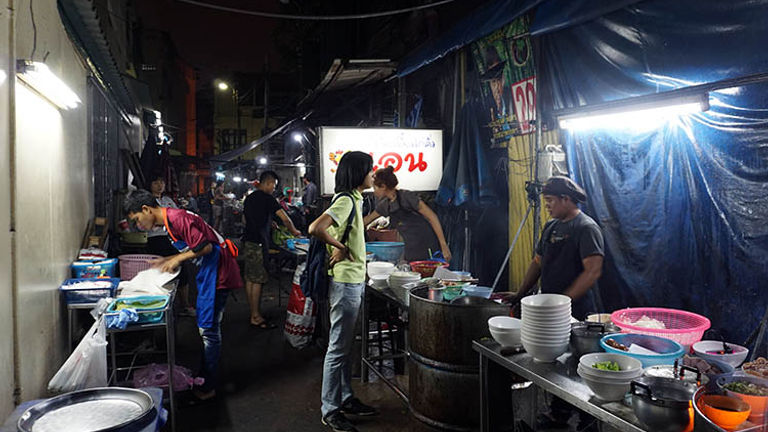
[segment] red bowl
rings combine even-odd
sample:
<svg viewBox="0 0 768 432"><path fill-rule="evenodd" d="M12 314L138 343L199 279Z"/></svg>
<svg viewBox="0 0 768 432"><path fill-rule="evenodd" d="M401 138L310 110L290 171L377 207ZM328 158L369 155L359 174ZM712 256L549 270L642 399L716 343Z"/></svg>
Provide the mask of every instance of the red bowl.
<svg viewBox="0 0 768 432"><path fill-rule="evenodd" d="M447 267L450 265L444 262L438 261L424 260L426 261L414 261L409 263L412 271L420 273L423 278L432 277L438 267Z"/></svg>

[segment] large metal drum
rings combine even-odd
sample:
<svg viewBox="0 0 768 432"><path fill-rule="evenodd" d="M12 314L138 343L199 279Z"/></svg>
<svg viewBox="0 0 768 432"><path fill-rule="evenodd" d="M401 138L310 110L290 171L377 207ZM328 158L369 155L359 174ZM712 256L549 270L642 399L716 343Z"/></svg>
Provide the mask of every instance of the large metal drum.
<svg viewBox="0 0 768 432"><path fill-rule="evenodd" d="M472 341L484 337L490 337L487 321L490 317L509 314L509 307L495 303L478 301L474 304L462 305L428 300L428 287L410 290L409 321L409 398L411 411L417 418L426 423L443 429L461 431L476 429L479 424L480 413L479 400L479 356L472 348Z"/></svg>

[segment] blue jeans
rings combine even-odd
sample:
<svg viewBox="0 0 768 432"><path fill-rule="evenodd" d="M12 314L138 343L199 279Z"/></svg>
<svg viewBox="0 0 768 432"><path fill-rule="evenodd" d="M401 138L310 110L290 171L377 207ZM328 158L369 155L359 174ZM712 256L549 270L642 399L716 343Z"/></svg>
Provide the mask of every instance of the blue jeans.
<svg viewBox="0 0 768 432"><path fill-rule="evenodd" d="M203 341L203 352L202 365L200 374L205 380L201 390L208 391L216 389L218 374L218 367L221 351L221 323L223 318L224 310L228 294L228 290L216 290L214 302L213 323L210 328L198 328Z"/></svg>
<svg viewBox="0 0 768 432"><path fill-rule="evenodd" d="M321 401L322 399L321 414L325 416L341 407L343 401L352 396L350 363L349 356L354 338L355 326L361 303L364 290L364 283L350 283L334 282L331 277L329 291L330 315L330 325L329 342L324 362Z"/></svg>

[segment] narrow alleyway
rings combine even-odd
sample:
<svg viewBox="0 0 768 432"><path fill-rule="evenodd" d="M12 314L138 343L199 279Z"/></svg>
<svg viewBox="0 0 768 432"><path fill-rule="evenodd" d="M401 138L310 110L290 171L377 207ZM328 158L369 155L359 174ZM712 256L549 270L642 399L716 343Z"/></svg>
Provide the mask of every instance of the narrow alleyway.
<svg viewBox="0 0 768 432"><path fill-rule="evenodd" d="M289 276L283 276L279 282L283 294L279 307L277 296L278 281L274 279L267 285L262 308L264 313L278 324L278 328L271 330L253 329L248 324L248 306L242 289L228 302L224 320L221 389L216 401L194 407L179 407L177 429L182 432L201 431L236 431L249 432L318 431L329 430L320 423L320 397L323 354L316 346L300 351L293 348L284 340L282 328L290 281ZM362 385L356 378L352 383L361 399L379 408L381 412L380 416L358 420L356 424L361 431L379 432L410 431L418 432L433 430L411 416L407 408L386 385L378 381ZM199 339L193 318L180 317L177 326L177 356L179 364L196 369L199 362Z"/></svg>

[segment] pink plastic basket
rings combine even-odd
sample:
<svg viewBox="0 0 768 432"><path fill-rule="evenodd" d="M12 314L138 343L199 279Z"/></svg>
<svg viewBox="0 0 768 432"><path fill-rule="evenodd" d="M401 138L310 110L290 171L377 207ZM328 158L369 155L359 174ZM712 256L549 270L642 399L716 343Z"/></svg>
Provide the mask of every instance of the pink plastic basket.
<svg viewBox="0 0 768 432"><path fill-rule="evenodd" d="M628 308L615 311L611 315L611 320L625 333L643 334L662 337L673 340L683 345L688 346L700 341L705 331L710 328L710 320L700 315L682 310L659 308ZM661 321L665 324L666 329L654 329L632 325L644 316Z"/></svg>
<svg viewBox="0 0 768 432"><path fill-rule="evenodd" d="M157 255L145 254L127 254L118 256L119 261L120 275L121 280L125 281L133 279L138 273L149 268L151 260L162 257Z"/></svg>

